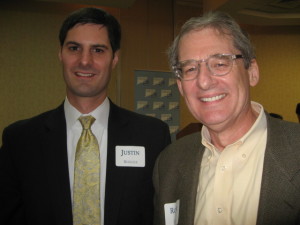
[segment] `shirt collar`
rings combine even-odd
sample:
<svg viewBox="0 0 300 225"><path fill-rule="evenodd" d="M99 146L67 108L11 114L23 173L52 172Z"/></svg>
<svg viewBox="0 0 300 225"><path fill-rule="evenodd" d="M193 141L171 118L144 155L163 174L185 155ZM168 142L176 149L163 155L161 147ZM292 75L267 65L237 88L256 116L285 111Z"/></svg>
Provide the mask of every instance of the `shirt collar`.
<svg viewBox="0 0 300 225"><path fill-rule="evenodd" d="M94 123L99 125L105 128L107 128L108 124L108 119L109 115L110 105L108 98L105 98L105 99L102 104L97 107L96 109L91 112L87 114L83 114L78 111L69 101L67 97L66 96L64 103L65 118L66 120L67 129L69 129L75 125L78 120L79 117L85 115L91 115L96 119Z"/></svg>
<svg viewBox="0 0 300 225"><path fill-rule="evenodd" d="M246 134L245 134L238 140L234 143L229 145L242 144L247 140L247 139L255 134L255 135L259 132L263 132L264 129L266 129L266 117L264 113L264 109L262 105L256 102L252 101L251 100L251 105L253 110L255 111L259 114L255 122ZM212 152L217 149L215 147L211 142L211 140L209 132L206 126L203 125L201 132L202 136L202 144Z"/></svg>

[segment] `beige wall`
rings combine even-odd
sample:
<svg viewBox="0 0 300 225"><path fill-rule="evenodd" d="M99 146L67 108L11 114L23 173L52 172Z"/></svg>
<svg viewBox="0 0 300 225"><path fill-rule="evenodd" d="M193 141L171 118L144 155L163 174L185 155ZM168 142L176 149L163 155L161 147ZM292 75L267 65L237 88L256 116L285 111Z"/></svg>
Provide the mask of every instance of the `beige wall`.
<svg viewBox="0 0 300 225"><path fill-rule="evenodd" d="M68 13L82 6L78 5L41 3L7 4L0 3L0 25L1 43L0 58L1 66L0 79L1 91L0 100L1 104L0 111L0 132L9 124L17 120L27 118L53 108L62 102L65 96L65 89L61 74L61 70L57 55L59 48L57 36L61 22ZM113 101L126 108L134 111L134 69L169 71L165 52L179 28L187 18L201 14L201 8L173 4L173 0L137 0L130 9L121 9L105 8L118 18L122 26L123 36L120 62L113 75L110 85L109 95ZM273 28L249 27L249 31L256 46L261 73L261 82L252 92L253 98L263 104L268 111L282 114L287 120L296 121L295 110L296 102L300 102L299 73L300 31L299 27L278 27ZM194 120L182 102L181 107L181 128Z"/></svg>
<svg viewBox="0 0 300 225"><path fill-rule="evenodd" d="M10 5L6 6L0 5L0 28L1 40L0 61L1 65L0 76L1 93L0 98L1 105L0 110L0 128L2 132L2 129L13 121L29 117L53 107L62 102L64 95L64 86L60 74L60 67L57 58L58 49L57 32L59 25L64 16L50 12L46 12L41 9L32 11L24 6L24 10L20 10L21 7Z"/></svg>
<svg viewBox="0 0 300 225"><path fill-rule="evenodd" d="M285 120L296 122L298 121L295 111L297 103L300 103L300 27L286 26L288 27L252 27L246 27L250 34L257 53L257 59L260 70L260 81L258 85L252 89L252 98L262 104L268 112L272 112L280 114L284 117Z"/></svg>

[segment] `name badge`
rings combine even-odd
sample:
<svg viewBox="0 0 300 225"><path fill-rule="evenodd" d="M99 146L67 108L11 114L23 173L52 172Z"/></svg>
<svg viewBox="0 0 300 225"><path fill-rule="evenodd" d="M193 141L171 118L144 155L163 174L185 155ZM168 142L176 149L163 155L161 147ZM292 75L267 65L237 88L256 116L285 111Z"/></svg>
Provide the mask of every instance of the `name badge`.
<svg viewBox="0 0 300 225"><path fill-rule="evenodd" d="M123 167L145 167L145 147L141 146L116 146L116 166Z"/></svg>
<svg viewBox="0 0 300 225"><path fill-rule="evenodd" d="M180 200L175 201L177 202L171 203L167 203L164 205L165 219L165 224L168 225L177 225L178 223L179 216L179 212Z"/></svg>

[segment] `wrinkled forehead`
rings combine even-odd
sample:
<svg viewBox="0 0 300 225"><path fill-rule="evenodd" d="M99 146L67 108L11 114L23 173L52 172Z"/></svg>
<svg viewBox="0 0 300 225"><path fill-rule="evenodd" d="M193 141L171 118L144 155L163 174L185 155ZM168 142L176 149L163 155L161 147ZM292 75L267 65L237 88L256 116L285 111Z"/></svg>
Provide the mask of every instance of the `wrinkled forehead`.
<svg viewBox="0 0 300 225"><path fill-rule="evenodd" d="M213 36L218 38L222 40L226 40L232 43L233 43L233 36L231 32L223 28L212 27L208 26L209 27L205 27L195 28L186 32L181 35L179 39L178 44L179 45L188 37L195 36L202 37L206 37Z"/></svg>
<svg viewBox="0 0 300 225"><path fill-rule="evenodd" d="M206 57L210 55L219 54L229 54L238 53L234 47L233 40L232 36L213 28L206 28L202 29L198 29L192 30L180 38L178 45L178 61L186 60L191 58L196 59L199 57Z"/></svg>

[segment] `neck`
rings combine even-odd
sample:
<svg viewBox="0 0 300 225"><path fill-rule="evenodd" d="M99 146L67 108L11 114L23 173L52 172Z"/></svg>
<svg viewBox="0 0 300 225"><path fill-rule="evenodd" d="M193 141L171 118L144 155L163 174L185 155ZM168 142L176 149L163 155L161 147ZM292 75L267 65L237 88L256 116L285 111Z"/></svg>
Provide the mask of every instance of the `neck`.
<svg viewBox="0 0 300 225"><path fill-rule="evenodd" d="M67 96L70 103L73 106L81 113L83 114L87 114L93 111L100 105L103 103L106 97L107 96L99 97L92 97L94 98L86 97L78 97L74 98Z"/></svg>
<svg viewBox="0 0 300 225"><path fill-rule="evenodd" d="M248 114L246 118L239 119L232 124L232 125L228 126L222 130L223 129L216 129L208 128L208 130L210 134L212 144L220 151L223 151L225 147L235 142L245 135L251 128L255 122L259 114L252 109L251 109Z"/></svg>

